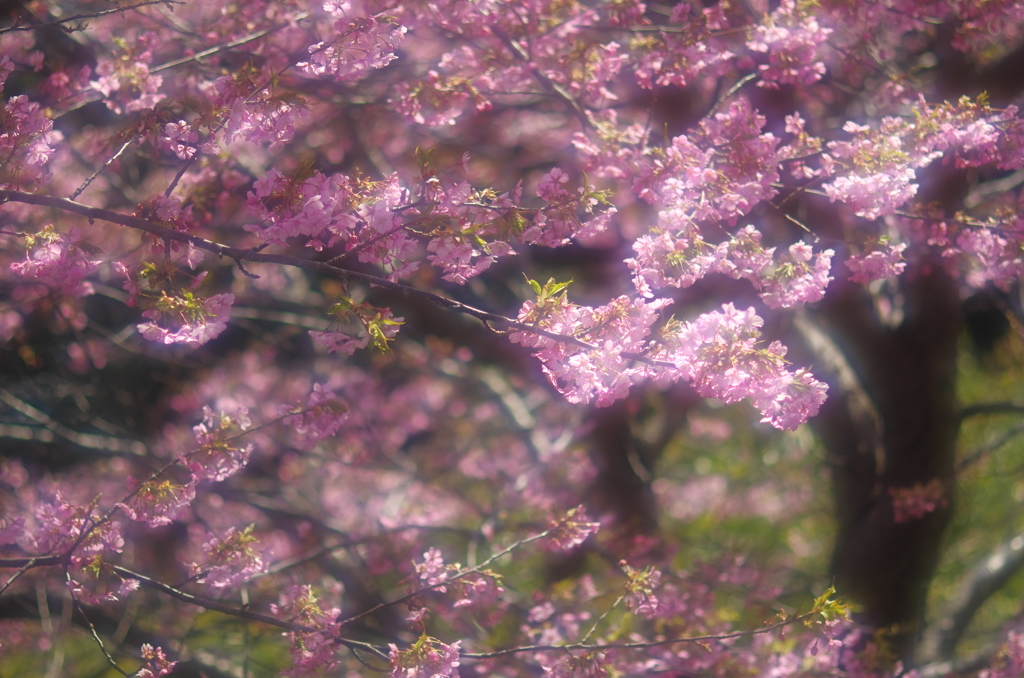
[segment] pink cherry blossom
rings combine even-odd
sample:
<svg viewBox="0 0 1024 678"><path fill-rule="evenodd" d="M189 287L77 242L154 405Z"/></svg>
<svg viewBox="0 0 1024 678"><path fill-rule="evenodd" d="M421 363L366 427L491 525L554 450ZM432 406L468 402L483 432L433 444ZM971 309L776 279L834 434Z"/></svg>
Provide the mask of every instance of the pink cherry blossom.
<svg viewBox="0 0 1024 678"><path fill-rule="evenodd" d="M547 537L552 548L562 550L574 548L580 545L592 534L596 533L600 528L600 523L589 521L584 507L581 505L567 512L563 518L551 522L550 530L551 534Z"/></svg>
<svg viewBox="0 0 1024 678"><path fill-rule="evenodd" d="M169 524L183 515L196 496L195 483L191 482L181 485L168 480L153 480L139 481L129 476L128 484L132 494L127 500L116 504L132 520L146 522L151 528Z"/></svg>
<svg viewBox="0 0 1024 678"><path fill-rule="evenodd" d="M174 662L168 661L162 648L144 644L141 648L142 659L145 662L142 668L135 674L137 678L158 678L171 672L178 662Z"/></svg>
<svg viewBox="0 0 1024 678"><path fill-rule="evenodd" d="M846 260L845 265L852 274L850 278L853 282L865 283L894 277L902 273L906 266L902 256L907 246L904 242L896 245L883 244L879 249L871 251L866 254L852 255Z"/></svg>
<svg viewBox="0 0 1024 678"><path fill-rule="evenodd" d="M143 316L153 320L138 325L138 330L146 339L164 344L183 343L192 347L200 346L221 334L226 328L234 298L234 294L218 294L205 299L197 299L188 294L178 299L166 296L152 308L143 312ZM155 321L165 315L169 316L176 329L169 328Z"/></svg>
<svg viewBox="0 0 1024 678"><path fill-rule="evenodd" d="M335 434L339 429L347 417L348 409L337 397L334 392L319 384L314 384L304 409L299 413L290 415L284 419L284 423L292 428L296 435L298 444L305 448L311 448L320 441Z"/></svg>
<svg viewBox="0 0 1024 678"><path fill-rule="evenodd" d="M327 42L320 42L309 46L310 61L297 63L297 67L308 74L316 76L329 76L337 81L354 81L366 76L370 70L383 68L397 58L395 51L407 31L406 27L395 24L384 15L369 17L347 18L342 13L334 25L337 35Z"/></svg>
<svg viewBox="0 0 1024 678"><path fill-rule="evenodd" d="M74 233L67 236L55 232L49 226L39 233L26 239L31 251L24 262L11 264L10 269L21 276L37 280L59 292L76 296L86 296L93 293L93 286L84 279L95 271L101 262L90 257L80 240L80 234Z"/></svg>
<svg viewBox="0 0 1024 678"><path fill-rule="evenodd" d="M942 482L938 479L933 479L928 484L916 483L910 487L892 487L888 490L893 502L894 520L898 524L921 518L928 514L948 505L948 500Z"/></svg>
<svg viewBox="0 0 1024 678"><path fill-rule="evenodd" d="M184 456L183 461L191 473L194 483L204 479L220 482L240 471L248 462L254 448L252 443L235 446L230 439L251 426L247 408L243 408L234 418L222 414L216 417L208 406L204 406L203 411L204 417L202 422L193 428L196 440L200 447Z"/></svg>
<svg viewBox="0 0 1024 678"><path fill-rule="evenodd" d="M776 263L775 271L756 285L761 288L760 295L770 308L788 308L801 304L813 303L823 298L828 285L833 279L829 274L831 267L831 258L834 254L833 250L825 249L815 255L811 247L801 241L789 247L789 256Z"/></svg>
<svg viewBox="0 0 1024 678"><path fill-rule="evenodd" d="M209 535L209 539L202 545L203 557L198 561L190 564L192 575L196 577L198 582L207 584L215 589L233 587L237 586L266 571L266 565L261 554L256 552L257 539L253 534L253 525L240 532L231 527L223 536Z"/></svg>
<svg viewBox="0 0 1024 678"><path fill-rule="evenodd" d="M338 646L335 641L339 631L339 625L335 621L341 610L336 607L323 607L320 600L321 596L308 585L291 585L280 594L279 602L270 606L272 612L285 620L297 622L306 626L319 627L322 631L297 631L286 634L291 640L290 652L293 666L281 674L292 678L304 678L308 676L321 676L335 668L339 662L337 654Z"/></svg>
<svg viewBox="0 0 1024 678"><path fill-rule="evenodd" d="M448 645L424 635L413 646L406 650L399 650L395 644L389 644L390 678L445 678L457 675L457 670L459 666L460 640Z"/></svg>
<svg viewBox="0 0 1024 678"><path fill-rule="evenodd" d="M423 554L423 563L415 563L415 569L422 583L427 586L436 587L435 590L441 592L445 592L447 588L439 585L448 578L449 574L445 566L441 552L433 547Z"/></svg>
<svg viewBox="0 0 1024 678"><path fill-rule="evenodd" d="M747 41L747 47L753 51L767 53L769 63L758 66L761 76L759 85L776 89L782 84L809 85L821 79L825 71L824 63L815 59L817 48L827 40L833 30L820 26L814 15L798 12L795 0L783 0L780 6L766 18L766 22L755 29L751 40Z"/></svg>

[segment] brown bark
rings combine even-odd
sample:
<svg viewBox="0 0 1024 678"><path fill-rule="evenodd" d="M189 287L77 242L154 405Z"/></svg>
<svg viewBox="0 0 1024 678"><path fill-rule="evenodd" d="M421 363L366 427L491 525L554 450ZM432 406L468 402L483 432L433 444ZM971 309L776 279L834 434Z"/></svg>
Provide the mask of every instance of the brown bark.
<svg viewBox="0 0 1024 678"><path fill-rule="evenodd" d="M961 326L960 306L955 284L938 269L909 271L903 284L906 316L897 327L886 327L875 312L870 296L862 289L847 285L823 303L818 320L828 336L835 337L856 381L843 383L836 373L826 405L813 423L826 448L832 472L839 528L831 566L837 590L860 607L855 618L868 625L888 630L893 653L911 662L923 619L926 594L936 566L952 504L919 519L896 524L890 490L940 480L950 501L954 487L956 435L960 421L955 386L957 341Z"/></svg>

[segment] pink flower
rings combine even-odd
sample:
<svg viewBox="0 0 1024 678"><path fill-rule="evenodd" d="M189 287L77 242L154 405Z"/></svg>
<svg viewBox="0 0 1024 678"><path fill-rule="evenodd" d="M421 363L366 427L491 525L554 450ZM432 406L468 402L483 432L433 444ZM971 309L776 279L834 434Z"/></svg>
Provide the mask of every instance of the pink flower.
<svg viewBox="0 0 1024 678"><path fill-rule="evenodd" d="M90 605L97 605L123 599L141 586L137 579L124 579L115 574L111 565L106 563L102 552L84 556L72 555L67 584L69 590L76 601Z"/></svg>
<svg viewBox="0 0 1024 678"><path fill-rule="evenodd" d="M999 647L991 667L980 672L979 678L1016 678L1024 674L1024 633L1017 631L1010 631L1007 635L1007 640Z"/></svg>
<svg viewBox="0 0 1024 678"><path fill-rule="evenodd" d="M225 588L237 586L266 571L266 565L262 557L254 551L253 546L258 540L253 535L253 524L241 532L237 532L232 526L221 538L211 535L202 548L204 559L200 562L195 562L188 565L193 576L198 576L197 582L209 584L212 588Z"/></svg>
<svg viewBox="0 0 1024 678"><path fill-rule="evenodd" d="M436 586L448 578L449 574L444 564L441 552L433 547L423 554L423 563L415 563L415 569L421 581L427 586L434 586L436 591L443 592L447 590L444 586Z"/></svg>
<svg viewBox="0 0 1024 678"><path fill-rule="evenodd" d="M809 85L819 80L825 72L825 65L816 58L817 47L826 41L833 30L819 25L814 16L809 13L801 17L794 0L783 0L779 8L766 18L766 23L755 28L751 39L747 43L747 47L755 52L767 52L769 63L758 66L761 76L760 86L776 89L782 84Z"/></svg>
<svg viewBox="0 0 1024 678"><path fill-rule="evenodd" d="M125 502L115 504L120 508L133 520L147 522L151 528L169 524L185 512L195 497L195 482L190 482L185 485L179 485L166 480L151 480L140 483L129 476L128 483L133 495Z"/></svg>
<svg viewBox="0 0 1024 678"><path fill-rule="evenodd" d="M850 278L852 281L866 284L872 281L894 277L902 273L906 265L901 254L907 247L905 243L894 245L882 244L880 248L861 255L851 255L845 263L852 274Z"/></svg>
<svg viewBox="0 0 1024 678"><path fill-rule="evenodd" d="M359 80L367 75L371 70L383 68L397 58L395 50L402 41L407 31L406 27L397 24L384 15L351 19L339 18L333 26L340 33L328 42L320 42L309 46L310 61L297 63L297 67L308 74L318 76L330 76L337 82Z"/></svg>
<svg viewBox="0 0 1024 678"><path fill-rule="evenodd" d="M592 534L596 533L600 527L600 523L589 521L584 507L581 505L567 512L564 518L552 522L549 528L550 533L548 537L549 543L553 548L560 550L567 550L580 545Z"/></svg>
<svg viewBox="0 0 1024 678"><path fill-rule="evenodd" d="M624 561L620 563L627 577L625 602L630 611L647 619L652 619L658 614L659 602L655 592L659 585L662 573L649 566L641 570L635 570Z"/></svg>
<svg viewBox="0 0 1024 678"><path fill-rule="evenodd" d="M336 640L340 631L340 626L336 621L341 609L335 607L325 609L321 607L318 597L309 585L293 585L281 594L279 603L270 605L271 611L284 619L308 626L319 627L321 631L294 632L286 634L291 640L292 668L282 673L290 678L304 678L308 676L322 676L332 671L339 663L336 655L338 647Z"/></svg>
<svg viewBox="0 0 1024 678"><path fill-rule="evenodd" d="M157 320L163 315L169 315L180 324L175 331L151 321L138 325L138 330L146 339L166 344L183 343L191 347L197 347L218 336L226 329L231 307L235 299L233 294L220 294L204 299L187 292L181 297L170 297L165 295L150 309L144 312L143 316Z"/></svg>
<svg viewBox="0 0 1024 678"><path fill-rule="evenodd" d="M69 235L64 235L54 232L51 227L45 227L42 231L25 239L32 255L23 262L11 264L10 269L21 276L34 279L60 292L80 297L93 294L93 286L84 279L98 268L100 261L90 258L77 240L77 235L74 231Z"/></svg>
<svg viewBox="0 0 1024 678"><path fill-rule="evenodd" d="M306 409L296 414L284 418L283 423L291 427L294 431L298 440L296 444L305 449L310 449L320 441L335 434L347 417L348 409L344 403L340 401L334 393L319 384L315 384L307 402Z"/></svg>
<svg viewBox="0 0 1024 678"><path fill-rule="evenodd" d="M195 154L199 136L183 119L177 123L167 123L164 127L160 142L174 153L179 159L186 160L192 158Z"/></svg>
<svg viewBox="0 0 1024 678"><path fill-rule="evenodd" d="M928 514L946 506L948 502L943 484L939 479L935 478L926 484L916 483L912 487L894 488L889 488L888 492L892 498L895 523L902 523L921 518Z"/></svg>
<svg viewBox="0 0 1024 678"><path fill-rule="evenodd" d="M354 337L342 332L335 332L317 331L313 330L309 332L315 343L327 349L328 353L332 353L336 352L351 355L357 350L366 347L369 342L369 335L364 333L358 337Z"/></svg>
<svg viewBox="0 0 1024 678"><path fill-rule="evenodd" d="M476 110L488 110L492 105L471 83L460 77L444 76L434 69L427 71L426 78L412 82L400 82L395 87L390 102L407 120L430 127L442 127L455 125L459 117L473 101Z"/></svg>
<svg viewBox="0 0 1024 678"><path fill-rule="evenodd" d="M8 77L15 67L9 56L5 54L6 55L0 56L0 90L1 92Z"/></svg>
<svg viewBox="0 0 1024 678"><path fill-rule="evenodd" d="M177 663L168 661L162 649L158 647L156 648L148 644L144 644L141 648L142 659L146 663L135 673L135 678L158 678L171 672Z"/></svg>
<svg viewBox="0 0 1024 678"><path fill-rule="evenodd" d="M102 94L106 104L113 112L120 114L124 111L134 112L152 108L167 96L160 91L164 78L160 75L151 74L147 63L152 57L147 51L144 62L141 58L121 59L101 58L95 72L101 77L89 83L95 90Z"/></svg>
<svg viewBox="0 0 1024 678"><path fill-rule="evenodd" d="M761 132L767 120L749 105L744 97L732 102L727 110L703 119L698 130L690 134L676 137L663 153L649 155L637 170L632 189L645 201L677 208L692 221L719 220L733 223L760 201L770 199L778 192L772 184L779 180L777 147L778 141L773 134Z"/></svg>
<svg viewBox="0 0 1024 678"><path fill-rule="evenodd" d="M0 187L11 186L20 173L26 177L39 179L35 171L45 165L54 151L54 146L64 139L61 132L53 130L53 122L39 104L31 101L24 95L15 95L8 100L0 113L0 180Z"/></svg>
<svg viewBox="0 0 1024 678"><path fill-rule="evenodd" d="M253 450L252 443L240 448L231 444L230 439L251 426L247 409L242 407L236 420L223 414L216 417L208 406L203 406L204 421L193 428L197 442L202 447L183 456L183 462L191 473L193 482L207 479L220 482L237 473L246 465Z"/></svg>
<svg viewBox="0 0 1024 678"><path fill-rule="evenodd" d="M766 421L779 428L794 429L817 412L825 397L826 387L803 369L792 374L785 367L785 347L777 341L766 348L756 346L763 320L750 309L741 312L731 304L724 304L721 312L706 313L691 323L671 322L662 330L657 349L650 357L673 362L678 371L657 371L652 376L664 379L683 377L689 379L699 394L730 402L750 397Z"/></svg>
<svg viewBox="0 0 1024 678"><path fill-rule="evenodd" d="M77 553L121 552L124 545L121 523L111 521L97 527L90 507L77 506L67 501L58 489L51 500L39 500L31 514L31 519L15 519L3 528L7 533L7 539L16 538L18 542L41 554L58 552L83 538L83 530L89 529L89 534L78 545Z"/></svg>
<svg viewBox="0 0 1024 678"><path fill-rule="evenodd" d="M460 641L447 645L424 634L410 649L400 651L394 644L389 644L390 678L446 678L458 675L457 669L460 665L459 659Z"/></svg>
<svg viewBox="0 0 1024 678"><path fill-rule="evenodd" d="M908 167L890 167L886 171L867 175L855 174L844 177L838 177L823 187L831 202L840 201L847 203L857 215L870 220L893 213L905 203L916 195L918 185L910 182L915 178L915 171Z"/></svg>
<svg viewBox="0 0 1024 678"><path fill-rule="evenodd" d="M640 236L632 246L637 256L624 261L634 271L634 286L645 297L653 297L653 291L670 285L685 289L712 272L728 272L733 268L725 261L729 245L713 245L704 239L693 222L678 208L670 208L659 215L658 229L661 234Z"/></svg>
<svg viewBox="0 0 1024 678"><path fill-rule="evenodd" d="M761 289L760 296L770 308L790 308L800 304L813 303L823 298L827 286L833 279L829 274L834 251L830 249L823 250L817 254L812 265L813 249L801 241L789 247L789 256L776 263L775 270L768 278L755 280L755 285Z"/></svg>
<svg viewBox="0 0 1024 678"><path fill-rule="evenodd" d="M537 196L549 202L555 202L567 199L570 194L561 186L569 181L569 176L559 168L555 167L542 177L538 185L537 192Z"/></svg>

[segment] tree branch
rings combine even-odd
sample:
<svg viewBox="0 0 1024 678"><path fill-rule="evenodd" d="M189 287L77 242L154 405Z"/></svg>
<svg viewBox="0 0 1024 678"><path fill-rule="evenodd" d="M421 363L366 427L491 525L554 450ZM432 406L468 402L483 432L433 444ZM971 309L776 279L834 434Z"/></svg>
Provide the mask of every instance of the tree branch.
<svg viewBox="0 0 1024 678"><path fill-rule="evenodd" d="M11 26L0 29L0 35L10 32L20 32L36 30L42 28L56 26L61 26L67 33L76 30L84 30L84 28L64 28L63 25L73 22L102 17L108 15L141 8L146 6L162 4L171 5L185 5L186 3L180 0L147 0L135 4L122 7L117 7L92 13L82 13L63 18L50 21Z"/></svg>
<svg viewBox="0 0 1024 678"><path fill-rule="evenodd" d="M963 407L961 414L961 420L965 420L970 417L988 414L1024 413L1024 403L1005 401L1003 402L979 403Z"/></svg>
<svg viewBox="0 0 1024 678"><path fill-rule="evenodd" d="M56 421L43 412L15 396L0 386L0 401L26 417L43 426L46 432L62 437L74 444L87 449L100 450L114 454L128 454L136 456L145 456L148 452L146 445L139 441L94 434L77 432ZM0 435L21 439L36 439L48 442L43 432L35 433L35 429L14 425L1 425Z"/></svg>
<svg viewBox="0 0 1024 678"><path fill-rule="evenodd" d="M471 316L485 323L501 323L513 329L528 332L595 352L599 347L572 336L555 333L430 292L373 275L289 255L266 254L253 248L245 249L226 246L194 235L161 227L149 220L89 206L66 199L11 190L0 190L0 204L9 201L53 208L85 217L91 221L100 220L147 232L161 239L189 243L199 249L238 261L278 264L316 271L342 279L349 278L408 296L417 297L443 308ZM661 367L676 367L672 362L650 359L638 354L622 352L623 357Z"/></svg>
<svg viewBox="0 0 1024 678"><path fill-rule="evenodd" d="M1001 544L989 555L976 565L960 585L956 594L937 616L937 622L927 629L922 640L922 656L939 660L950 660L957 645L977 611L986 600L1005 585L1008 580L1024 566L1024 531Z"/></svg>
<svg viewBox="0 0 1024 678"><path fill-rule="evenodd" d="M1024 421L1013 427L964 456L957 464L956 469L957 474L961 473L982 460L987 456L992 453L1024 432Z"/></svg>

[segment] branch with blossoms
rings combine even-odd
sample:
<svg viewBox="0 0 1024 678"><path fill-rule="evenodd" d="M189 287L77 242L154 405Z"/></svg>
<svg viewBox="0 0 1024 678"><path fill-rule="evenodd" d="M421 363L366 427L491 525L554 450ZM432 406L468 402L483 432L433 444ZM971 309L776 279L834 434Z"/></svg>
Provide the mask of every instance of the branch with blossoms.
<svg viewBox="0 0 1024 678"><path fill-rule="evenodd" d="M532 283L539 299L526 303L515 321L393 280L292 256L262 253L263 246L252 249L232 248L134 216L127 216L62 199L14 191L0 191L0 199L46 206L143 230L169 243L174 241L234 259L240 267L243 261L282 264L321 272L343 279L356 279L475 317L487 323L500 323L514 330L509 339L534 350L553 384L572 402L596 401L600 407L624 396L633 382L646 378L664 381L683 379L693 382L702 394L731 402L749 397L772 426L793 429L815 413L825 397L825 387L805 370L792 373L786 368L785 349L778 341L763 349L757 346L762 320L749 309L742 314L727 303L724 314L706 314L696 324L668 322L654 340L647 339L659 313L670 301L619 298L604 307L590 308L567 303L563 283L553 287ZM199 345L220 333L226 325L233 295L219 295L202 301L190 292L172 296L163 291L144 315L153 319L171 311L185 319L181 329L173 333L152 321L139 326L146 338ZM789 306L819 299L829 278L827 274L831 250L822 251L813 263L811 248L800 242L790 248L762 294L771 306ZM651 287L672 284L682 287L718 267L762 284L760 271L771 264L773 250L764 251L759 244L760 234L750 227L719 248L731 261L715 261L685 283L669 280L644 257L628 261L644 284L640 288L649 297ZM387 313L346 304L336 305L338 319L356 319L364 328L365 339L357 343L348 333L314 333L314 339L331 349L350 352L372 338L376 345L385 346L400 324ZM539 209L535 224L523 232L523 238L552 246L562 242L566 207L573 205L563 185L569 177L553 169L541 184L538 194L552 204L553 217ZM366 218L392 225L397 217L384 206L376 203ZM283 241L286 232L265 234L266 244ZM724 381L713 372L734 370ZM591 188L582 187L583 200L590 201ZM129 278L136 296L142 289ZM455 191L461 204L465 189ZM446 209L442 201L436 210L442 215Z"/></svg>
<svg viewBox="0 0 1024 678"><path fill-rule="evenodd" d="M340 279L352 279L407 296L423 299L445 309L456 311L487 323L499 324L518 331L534 333L552 340L574 345L584 349L597 350L596 346L570 335L553 332L491 312L415 287L370 274L325 263L293 256L262 253L267 244L247 249L227 246L187 233L163 227L150 220L85 205L67 199L9 190L0 190L0 204L8 201L48 207L80 215L90 220L101 220L146 232L162 240L185 243L205 251L240 262L268 263L295 267L327 274ZM633 359L665 365L670 363L650 359L638 354L626 354Z"/></svg>
<svg viewBox="0 0 1024 678"><path fill-rule="evenodd" d="M102 551L120 552L123 544L120 527L112 522L117 513L122 512L132 520L144 521L151 527L170 524L194 498L196 484L203 479L221 481L241 470L252 452L252 444L242 448L232 446L233 442L280 421L307 415L310 411L300 408L252 428L245 411L237 420L223 415L216 417L206 407L204 421L194 429L201 446L176 458L155 471L144 481L127 478L131 489L102 516L94 517L96 502L85 509L75 508L58 496L58 501L64 514L57 533L47 536L48 550L62 553L21 558L0 559L0 568L20 568L0 588L1 594L30 569L59 565L67 568L70 564L96 584L100 574L118 573L116 566L112 569L102 558ZM218 565L229 582L263 567L261 560L247 553L246 544L252 538L237 538L231 532L215 546L228 545L248 557L249 564L232 558L231 554ZM1 543L13 543L25 529L23 520L5 520L0 530ZM160 478L179 465L190 472L190 481L182 486ZM131 591L122 584L117 593L103 593L98 599L83 589L84 583L71 581L93 603L114 599ZM196 580L211 581L211 572L197 569ZM227 572L236 565L242 569L238 572ZM82 556L79 552L99 554Z"/></svg>

